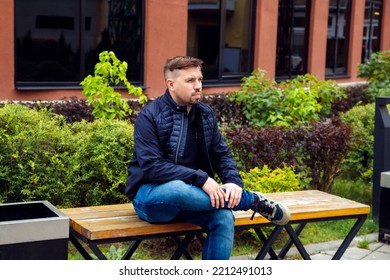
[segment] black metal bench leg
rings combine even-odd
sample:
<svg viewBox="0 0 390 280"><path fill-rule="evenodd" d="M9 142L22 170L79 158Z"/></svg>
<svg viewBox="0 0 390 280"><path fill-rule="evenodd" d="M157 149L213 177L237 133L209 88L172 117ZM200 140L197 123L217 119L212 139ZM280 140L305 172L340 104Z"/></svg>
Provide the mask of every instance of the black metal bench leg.
<svg viewBox="0 0 390 280"><path fill-rule="evenodd" d="M359 217L342 243L338 249L335 254L332 258L332 260L340 260L342 256L345 252L352 241L364 223L367 217L367 215L366 215Z"/></svg>
<svg viewBox="0 0 390 280"><path fill-rule="evenodd" d="M268 241L266 237L263 232L262 232L260 228L254 228L255 231L258 236L263 243L264 244L266 244ZM271 246L268 252L270 255L271 259L278 259L278 257L275 252L272 248ZM265 255L264 256L265 258Z"/></svg>
<svg viewBox="0 0 390 280"><path fill-rule="evenodd" d="M294 243L291 238L290 238L283 247L280 251L278 255L279 260L280 259L284 259L290 249ZM299 235L302 231L306 225L308 223L301 223L296 227L295 232L298 237Z"/></svg>
<svg viewBox="0 0 390 280"><path fill-rule="evenodd" d="M196 240L198 240L201 245L204 246L205 238L202 233L196 233L195 236L196 236Z"/></svg>
<svg viewBox="0 0 390 280"><path fill-rule="evenodd" d="M96 244L92 243L90 243L89 246L99 260L107 260L107 258L102 252Z"/></svg>
<svg viewBox="0 0 390 280"><path fill-rule="evenodd" d="M275 226L275 227L272 232L268 239L267 239L261 231L260 229L259 232L256 233L258 234L260 233L259 237L262 239L261 235L262 236L264 237L264 243L262 248L258 254L255 259L257 260L261 260L264 259L268 252L269 254L270 252L271 257L277 259L277 257L275 253L272 248L273 243L277 240L276 239L282 230L283 228L283 226Z"/></svg>
<svg viewBox="0 0 390 280"><path fill-rule="evenodd" d="M296 246L299 252L303 258L305 260L309 260L311 259L309 254L308 254L293 228L292 228L290 224L286 224L285 228L291 239L291 240Z"/></svg>
<svg viewBox="0 0 390 280"><path fill-rule="evenodd" d="M195 234L187 234L181 241L177 236L173 236L174 241L176 242L178 246L171 258L171 260L178 260L184 254L187 259L189 260L193 260L192 256L188 253L187 248L187 247L192 240L194 238Z"/></svg>
<svg viewBox="0 0 390 280"><path fill-rule="evenodd" d="M75 247L85 260L92 260L92 257L90 255L81 244L75 236L71 233L70 232L69 239L70 241Z"/></svg>
<svg viewBox="0 0 390 280"><path fill-rule="evenodd" d="M122 260L129 260L132 256L141 243L143 241L141 240L136 240L131 243L131 244L128 248L125 254L123 255Z"/></svg>

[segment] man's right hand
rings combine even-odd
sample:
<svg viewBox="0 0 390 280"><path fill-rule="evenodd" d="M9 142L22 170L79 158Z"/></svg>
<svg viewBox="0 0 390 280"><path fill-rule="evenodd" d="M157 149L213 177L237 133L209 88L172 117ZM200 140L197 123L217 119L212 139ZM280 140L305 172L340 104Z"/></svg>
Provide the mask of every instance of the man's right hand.
<svg viewBox="0 0 390 280"><path fill-rule="evenodd" d="M224 206L225 200L225 193L219 184L213 179L209 177L205 183L202 187L202 188L209 196L212 207L217 208L217 209Z"/></svg>

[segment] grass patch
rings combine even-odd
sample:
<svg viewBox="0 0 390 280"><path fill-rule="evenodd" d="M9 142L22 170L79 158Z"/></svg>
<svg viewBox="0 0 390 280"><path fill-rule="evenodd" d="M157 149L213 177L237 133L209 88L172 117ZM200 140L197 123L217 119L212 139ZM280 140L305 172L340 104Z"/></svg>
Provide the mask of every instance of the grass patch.
<svg viewBox="0 0 390 280"><path fill-rule="evenodd" d="M369 245L370 243L367 238L364 238L358 242L357 245L358 248L367 249L369 248Z"/></svg>
<svg viewBox="0 0 390 280"><path fill-rule="evenodd" d="M359 202L368 205L372 205L372 184L363 181L359 179L353 181L350 179L339 176L335 181L332 189L332 193L339 196Z"/></svg>

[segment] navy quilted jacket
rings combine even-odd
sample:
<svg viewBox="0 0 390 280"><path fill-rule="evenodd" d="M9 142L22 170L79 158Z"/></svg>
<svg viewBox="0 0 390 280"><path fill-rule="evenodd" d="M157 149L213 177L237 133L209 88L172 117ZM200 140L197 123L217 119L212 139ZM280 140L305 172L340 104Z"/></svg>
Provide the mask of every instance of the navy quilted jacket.
<svg viewBox="0 0 390 280"><path fill-rule="evenodd" d="M129 199L133 199L140 185L147 183L163 183L175 180L181 180L187 183L200 187L205 183L208 177L214 178L215 171L223 183L234 183L242 187L243 183L231 154L221 135L212 109L204 103L199 103L194 107L196 111L196 126L197 136L201 144L199 150L202 165L198 171L178 164L183 156L185 147L188 124L186 106L177 106L167 90L164 95L159 97L143 109L135 121L134 144L134 151L133 158L128 166L128 176L125 192Z"/></svg>

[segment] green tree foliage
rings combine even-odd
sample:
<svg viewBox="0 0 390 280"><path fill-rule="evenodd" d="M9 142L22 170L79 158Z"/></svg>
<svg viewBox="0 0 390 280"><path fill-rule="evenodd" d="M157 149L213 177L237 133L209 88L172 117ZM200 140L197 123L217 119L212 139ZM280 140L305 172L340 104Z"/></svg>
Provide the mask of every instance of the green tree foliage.
<svg viewBox="0 0 390 280"><path fill-rule="evenodd" d="M122 98L120 92L115 91L115 87L119 88L124 86L127 90L129 95L133 95L138 97L141 104L146 102L147 98L143 93L141 88L133 86L126 78L126 74L128 66L127 62L119 60L113 52L104 51L99 54L99 62L95 65L94 76L89 75L80 83L83 88L83 94L87 97L88 105L93 105L93 114L97 119L101 118L112 119L117 118L121 119L132 114L133 109L129 106L128 99Z"/></svg>
<svg viewBox="0 0 390 280"><path fill-rule="evenodd" d="M385 51L373 53L370 60L365 63L359 65L358 72L358 76L362 78L367 78L369 85L365 91L367 95L367 99L371 102L375 102L375 97L380 96L390 96L390 50Z"/></svg>
<svg viewBox="0 0 390 280"><path fill-rule="evenodd" d="M289 126L319 120L321 117L330 115L332 105L335 100L346 98L345 89L333 81L320 81L314 76L307 74L278 84L277 82L266 77L265 71L257 69L253 72L251 76L243 78L242 89L231 94L229 100L243 106L243 113L248 120L250 125L259 127L270 126Z"/></svg>

